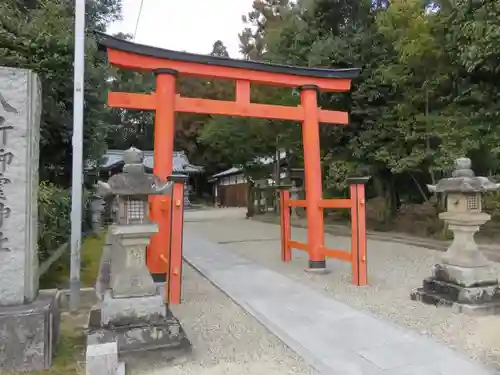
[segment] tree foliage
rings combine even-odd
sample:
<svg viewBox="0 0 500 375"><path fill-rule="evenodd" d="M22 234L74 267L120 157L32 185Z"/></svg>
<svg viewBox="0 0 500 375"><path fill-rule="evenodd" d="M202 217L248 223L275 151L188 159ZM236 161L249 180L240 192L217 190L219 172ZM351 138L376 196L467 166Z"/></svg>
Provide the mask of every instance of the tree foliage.
<svg viewBox="0 0 500 375"><path fill-rule="evenodd" d="M71 180L71 153L74 39L74 12L73 3L63 0L27 0L15 2L0 2L0 65L30 69L39 74L42 84L43 99L40 148L41 156L40 175L42 180L68 185ZM97 47L92 34L88 31L86 41L86 55L85 62L84 145L85 157L95 159L102 153L106 146L104 142L107 126L104 121L106 114L105 104L106 100L108 68L103 55L97 51ZM87 30L105 30L106 24L120 17L121 4L120 0L93 0L87 2L86 22Z"/></svg>
<svg viewBox="0 0 500 375"><path fill-rule="evenodd" d="M448 174L455 158L463 155L471 157L477 174L497 174L500 156L499 118L500 110L500 25L500 0L256 0L248 13L242 17L247 25L238 36L243 59L315 67L362 68L361 76L354 81L351 92L343 94L320 93L318 100L322 108L350 111L350 126L320 125L324 186L333 192L343 188L346 175L371 174L373 183L369 194L385 201L384 218L390 220L404 202L425 202L430 198L424 186ZM19 0L0 3L0 64L33 69L40 74L43 82L42 157L41 172L43 179L67 185L70 180L72 106L73 12L71 3L64 0ZM205 165L208 174L233 165L250 166L259 157L275 155L276 149L284 149L295 156L291 162L298 167L302 164L301 125L291 122L206 115L176 114L175 147L187 152L192 163ZM85 152L88 157L96 159L105 148L125 148L132 145L144 149L152 149L154 141L154 113L105 108L106 91L151 92L155 89L155 75L110 69L89 33L87 37L85 117ZM234 101L235 83L214 79L180 77L177 90L183 96ZM121 0L88 0L87 28L102 30L120 15ZM296 106L300 101L294 90L252 84L251 98L253 102ZM229 57L226 46L218 39L207 53L224 58Z"/></svg>
<svg viewBox="0 0 500 375"><path fill-rule="evenodd" d="M362 67L361 77L354 81L351 93L343 95L321 94L318 101L323 108L347 110L351 113L350 125L346 127L326 125L321 126L321 143L325 185L332 189L342 189L346 175L360 173L372 175L373 194L386 201L385 219L393 218L403 201L423 202L430 198L424 186L448 174L456 157L470 156L478 173L497 174L499 161L499 79L500 27L496 21L500 15L500 0L427 1L423 0L297 0L262 0L254 2L252 11L243 18L250 25L239 35L244 58L296 65L322 67ZM270 151L276 146L276 136L288 130L277 121L270 121L268 125L275 131L274 137L259 128L259 121L229 120L206 128L213 146L225 153L236 155L239 162L247 156ZM292 93L282 91L274 99L270 88L262 88L256 96L270 98L276 104L281 100L290 104L294 103ZM285 147L300 150L300 131L289 131Z"/></svg>

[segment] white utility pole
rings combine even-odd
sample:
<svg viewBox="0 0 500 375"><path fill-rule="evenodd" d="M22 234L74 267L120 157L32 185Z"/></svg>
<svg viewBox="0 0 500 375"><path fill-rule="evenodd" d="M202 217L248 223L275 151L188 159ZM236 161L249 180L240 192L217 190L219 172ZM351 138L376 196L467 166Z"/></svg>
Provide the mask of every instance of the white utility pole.
<svg viewBox="0 0 500 375"><path fill-rule="evenodd" d="M80 253L82 238L82 205L83 201L82 197L83 183L83 119L84 97L84 59L85 37L85 0L75 0L75 29L74 52L74 90L73 109L72 166L72 198L71 221L71 257L70 280L70 308L71 312L75 312L79 309L80 289Z"/></svg>

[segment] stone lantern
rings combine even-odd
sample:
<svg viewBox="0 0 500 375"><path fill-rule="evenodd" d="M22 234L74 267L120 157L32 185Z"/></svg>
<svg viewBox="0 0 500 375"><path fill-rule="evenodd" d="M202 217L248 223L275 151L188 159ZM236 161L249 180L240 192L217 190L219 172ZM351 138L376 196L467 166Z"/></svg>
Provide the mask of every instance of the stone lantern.
<svg viewBox="0 0 500 375"><path fill-rule="evenodd" d="M146 173L143 163L143 155L141 151L135 148L131 148L124 153L124 163L123 172L112 176L107 183L99 182L101 193L115 196L116 209L115 216L115 224L110 227L112 251L111 256L110 288L114 298L152 295L156 294L156 286L147 268L145 258L146 247L149 243L150 237L158 231L158 225L149 220L149 204L148 200L150 195L166 194L171 192L172 182L162 182L154 176Z"/></svg>
<svg viewBox="0 0 500 375"><path fill-rule="evenodd" d="M156 286L146 264L146 248L152 235L158 231L158 225L150 220L148 199L150 195L171 194L173 183L163 181L152 175L145 172L142 151L131 148L124 153L124 163L123 172L112 176L107 183L99 182L99 192L101 196L113 195L115 210L114 224L108 228L107 244L103 251L96 290L99 301L91 310L89 325L89 342L103 343L111 340L117 342L119 352L167 348L177 348L186 339L178 321L174 318L166 305L160 288Z"/></svg>
<svg viewBox="0 0 500 375"><path fill-rule="evenodd" d="M498 190L500 185L491 181L485 177L476 177L471 168L471 160L467 158L458 158L455 163L455 168L452 177L440 180L437 185L428 185L429 191L445 194L447 210L438 215L445 222L453 233L453 241L441 259L441 263L434 266L431 277L424 280L423 286L412 293L412 299L432 304L453 306L458 312L472 312L493 313L500 308L500 291L497 274L492 264L479 249L474 239L475 234L490 218L489 214L482 212L482 194Z"/></svg>

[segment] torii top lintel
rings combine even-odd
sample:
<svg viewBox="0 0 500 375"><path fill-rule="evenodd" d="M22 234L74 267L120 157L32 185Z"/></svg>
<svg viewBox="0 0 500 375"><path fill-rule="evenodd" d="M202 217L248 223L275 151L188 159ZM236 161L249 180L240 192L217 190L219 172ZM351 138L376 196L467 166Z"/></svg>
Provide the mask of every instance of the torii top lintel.
<svg viewBox="0 0 500 375"><path fill-rule="evenodd" d="M333 69L301 67L233 59L215 56L195 54L170 50L134 43L102 33L97 33L100 46L107 50L109 64L127 69L153 71L160 69L172 69L186 76L210 77L224 79L245 80L257 83L288 87L298 87L306 85L316 85L321 91L340 92L349 91L352 79L359 75L360 69L355 68L343 69Z"/></svg>

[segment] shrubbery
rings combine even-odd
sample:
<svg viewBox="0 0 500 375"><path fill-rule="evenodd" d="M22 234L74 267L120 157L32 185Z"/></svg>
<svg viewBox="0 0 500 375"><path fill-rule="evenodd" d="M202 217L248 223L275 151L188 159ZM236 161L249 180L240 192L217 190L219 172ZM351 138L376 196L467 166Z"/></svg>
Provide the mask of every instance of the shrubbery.
<svg viewBox="0 0 500 375"><path fill-rule="evenodd" d="M39 186L38 197L38 252L40 262L48 258L53 251L63 244L70 240L71 226L71 190L62 188L50 183L45 182L41 182ZM88 192L84 191L84 203L83 211L84 223L82 227L82 231L87 231L90 227L90 214L88 204Z"/></svg>

